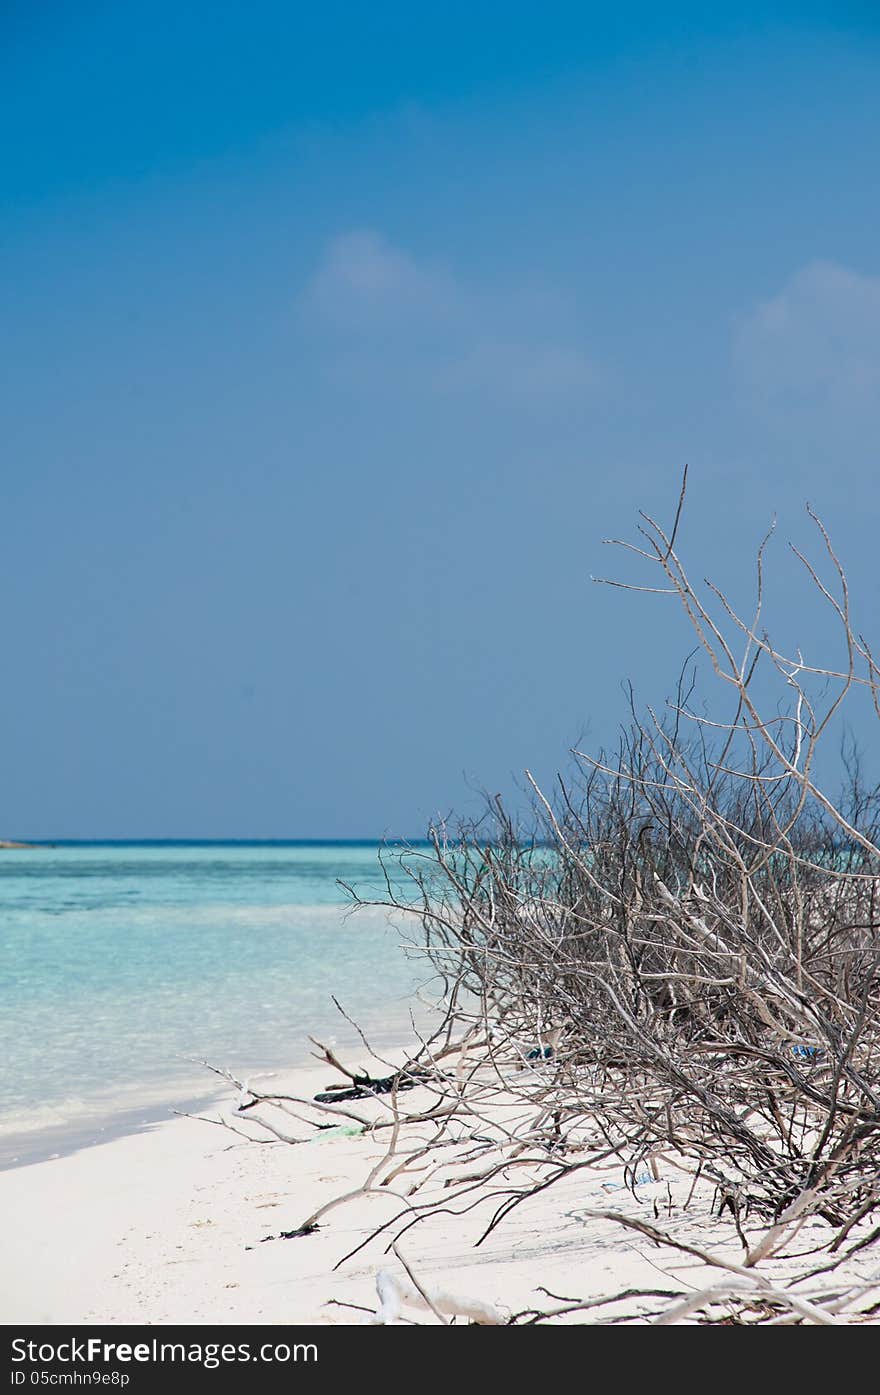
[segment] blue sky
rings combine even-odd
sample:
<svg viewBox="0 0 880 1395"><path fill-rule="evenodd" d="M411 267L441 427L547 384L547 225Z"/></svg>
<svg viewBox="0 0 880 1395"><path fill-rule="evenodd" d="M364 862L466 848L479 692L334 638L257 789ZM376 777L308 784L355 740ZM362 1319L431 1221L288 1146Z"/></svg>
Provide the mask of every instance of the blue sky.
<svg viewBox="0 0 880 1395"><path fill-rule="evenodd" d="M692 475L681 545L694 566L745 595L754 544L775 511L783 538L804 536L802 505L808 498L832 528L869 629L878 607L880 292L878 146L880 27L873 5L604 6L153 4L5 4L0 24L3 479L0 541L5 667L0 693L0 834L27 836L344 836L419 833L434 812L477 807L476 786L508 790L525 765L549 780L574 742L607 743L624 714L620 683L631 678L643 702L662 703L691 641L668 605L590 585L610 565L601 538L630 533L638 506L671 516L684 461ZM818 646L823 639L780 547L773 567L779 634Z"/></svg>

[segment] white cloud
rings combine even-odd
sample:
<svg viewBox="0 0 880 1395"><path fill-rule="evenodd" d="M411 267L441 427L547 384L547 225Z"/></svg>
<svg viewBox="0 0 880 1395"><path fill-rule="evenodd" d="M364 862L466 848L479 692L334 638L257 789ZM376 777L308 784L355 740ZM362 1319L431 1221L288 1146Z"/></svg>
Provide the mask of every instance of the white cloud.
<svg viewBox="0 0 880 1395"><path fill-rule="evenodd" d="M358 378L373 388L381 378L390 385L405 383L438 396L475 395L536 408L586 401L598 386L596 367L572 331L566 305L556 297L519 290L506 293L482 291L467 284L441 264L414 257L371 230L357 230L335 238L326 247L320 263L301 299L301 310L327 366L350 382Z"/></svg>
<svg viewBox="0 0 880 1395"><path fill-rule="evenodd" d="M809 422L815 429L864 429L867 419L880 420L880 277L860 274L830 262L813 262L794 274L778 294L754 307L737 325L734 349L737 368L755 404L784 422L788 418Z"/></svg>
<svg viewBox="0 0 880 1395"><path fill-rule="evenodd" d="M393 321L448 321L461 313L460 294L453 278L441 267L420 263L370 230L358 230L331 239L306 293L306 305L340 332L363 330Z"/></svg>

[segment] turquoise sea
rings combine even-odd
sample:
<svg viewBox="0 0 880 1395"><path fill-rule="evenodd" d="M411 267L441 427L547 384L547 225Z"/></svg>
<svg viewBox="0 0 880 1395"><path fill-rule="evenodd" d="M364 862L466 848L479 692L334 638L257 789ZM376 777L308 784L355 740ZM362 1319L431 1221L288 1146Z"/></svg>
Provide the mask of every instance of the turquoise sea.
<svg viewBox="0 0 880 1395"><path fill-rule="evenodd" d="M379 909L352 910L338 878L368 897L385 891L376 843L99 843L95 842L0 851L0 1165L61 1149L142 1114L207 1094L216 1082L197 1062L206 1059L244 1075L308 1060L309 1033L352 1049L358 1038L332 1003L332 994L379 1044L405 1040L412 994L428 973L403 950L402 927Z"/></svg>

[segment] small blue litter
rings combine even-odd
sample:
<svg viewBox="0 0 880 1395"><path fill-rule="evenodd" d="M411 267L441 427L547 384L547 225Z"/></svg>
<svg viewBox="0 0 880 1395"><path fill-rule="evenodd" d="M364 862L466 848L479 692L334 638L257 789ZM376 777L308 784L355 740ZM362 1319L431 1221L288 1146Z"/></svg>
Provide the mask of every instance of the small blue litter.
<svg viewBox="0 0 880 1395"><path fill-rule="evenodd" d="M554 1056L554 1048L551 1046L546 1046L542 1049L538 1047L527 1053L527 1060L550 1059Z"/></svg>
<svg viewBox="0 0 880 1395"><path fill-rule="evenodd" d="M821 1049L815 1046L807 1045L795 1045L790 1048L793 1056L801 1058L812 1059L814 1060L819 1058L824 1054Z"/></svg>
<svg viewBox="0 0 880 1395"><path fill-rule="evenodd" d="M653 1182L655 1180L653 1176L650 1172L642 1172L634 1178L632 1185L639 1186ZM625 1188L629 1189L630 1183L624 1182L607 1182L602 1185L602 1190L611 1191Z"/></svg>

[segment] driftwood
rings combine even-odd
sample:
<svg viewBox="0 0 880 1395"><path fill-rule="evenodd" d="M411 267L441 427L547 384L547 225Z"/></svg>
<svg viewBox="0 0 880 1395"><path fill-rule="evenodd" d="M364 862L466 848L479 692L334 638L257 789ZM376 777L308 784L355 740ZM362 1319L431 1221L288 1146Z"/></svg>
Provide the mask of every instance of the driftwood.
<svg viewBox="0 0 880 1395"><path fill-rule="evenodd" d="M327 1091L316 1094L313 1098L317 1103L337 1103L343 1101L365 1099L384 1094L412 1089L424 1082L429 1072L417 1069L399 1071L384 1077L372 1077L366 1073L352 1077L353 1083L350 1087L335 1085L330 1086Z"/></svg>
<svg viewBox="0 0 880 1395"><path fill-rule="evenodd" d="M431 1311L442 1324L447 1317L462 1317L478 1325L502 1325L507 1321L495 1306L472 1297L456 1295L442 1289L429 1289L420 1283L402 1257L398 1254L407 1272L406 1279L387 1269L378 1270L376 1277L376 1287L379 1300L377 1311L371 1321L379 1325L390 1325L401 1319L403 1307L409 1307Z"/></svg>

